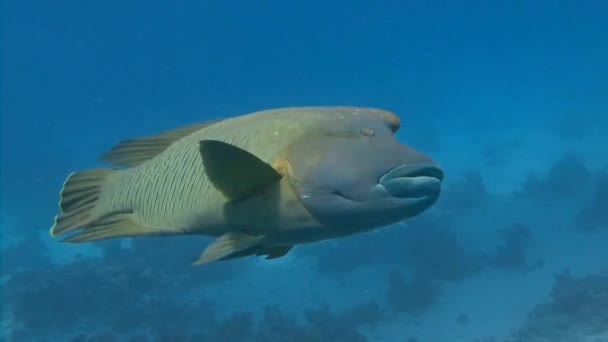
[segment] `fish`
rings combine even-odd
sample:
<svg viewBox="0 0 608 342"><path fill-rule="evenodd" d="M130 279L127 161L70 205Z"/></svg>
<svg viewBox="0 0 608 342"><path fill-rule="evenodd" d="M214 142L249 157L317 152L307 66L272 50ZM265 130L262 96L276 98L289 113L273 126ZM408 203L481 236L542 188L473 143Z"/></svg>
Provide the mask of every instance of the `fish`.
<svg viewBox="0 0 608 342"><path fill-rule="evenodd" d="M309 106L267 109L241 115L192 124L151 135L121 141L99 158L111 165L73 172L67 176L59 193L59 211L50 230L52 237L64 236L61 242L82 243L114 238L133 238L148 236L202 235L214 239L194 261L194 265L246 257L280 258L298 245L345 237L387 226L416 216L431 208L440 196L443 170L432 158L398 140L395 135L401 125L399 116L386 109L346 106Z"/></svg>

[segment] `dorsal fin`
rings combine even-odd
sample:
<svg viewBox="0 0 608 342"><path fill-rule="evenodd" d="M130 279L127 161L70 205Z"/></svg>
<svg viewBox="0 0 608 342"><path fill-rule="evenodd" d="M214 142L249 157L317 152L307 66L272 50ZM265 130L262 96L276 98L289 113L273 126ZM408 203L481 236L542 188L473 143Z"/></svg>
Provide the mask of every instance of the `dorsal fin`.
<svg viewBox="0 0 608 342"><path fill-rule="evenodd" d="M111 163L117 166L133 167L153 158L162 152L176 141L196 131L205 127L210 126L222 120L216 120L199 123L162 132L155 135L141 137L122 141L100 157L100 159Z"/></svg>

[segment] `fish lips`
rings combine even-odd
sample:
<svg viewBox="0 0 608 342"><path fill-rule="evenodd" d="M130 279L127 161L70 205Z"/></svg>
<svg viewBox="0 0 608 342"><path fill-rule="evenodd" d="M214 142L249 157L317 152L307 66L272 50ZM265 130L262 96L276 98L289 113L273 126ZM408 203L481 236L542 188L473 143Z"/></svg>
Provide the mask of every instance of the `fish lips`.
<svg viewBox="0 0 608 342"><path fill-rule="evenodd" d="M440 167L433 163L426 163L422 164L404 164L391 169L380 178L377 186L380 186L392 196L400 198L423 199L433 198L437 199L441 191L441 185L444 175ZM375 191L381 191L380 189Z"/></svg>
<svg viewBox="0 0 608 342"><path fill-rule="evenodd" d="M351 198L339 192L316 189L301 189L302 200L304 205L322 222L337 227L350 227L354 229L363 229L390 224L419 214L433 205L439 196L443 174L442 170L436 164L404 164L387 171L370 190L366 199L362 201Z"/></svg>

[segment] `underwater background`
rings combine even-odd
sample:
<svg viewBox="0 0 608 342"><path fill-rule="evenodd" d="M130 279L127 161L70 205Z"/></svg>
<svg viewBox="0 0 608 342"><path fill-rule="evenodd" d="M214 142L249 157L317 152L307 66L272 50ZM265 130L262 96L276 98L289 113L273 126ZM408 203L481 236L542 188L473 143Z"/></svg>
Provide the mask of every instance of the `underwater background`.
<svg viewBox="0 0 608 342"><path fill-rule="evenodd" d="M604 1L302 1L76 1L3 1L2 38L1 267L1 339L8 341L449 341L608 341L608 59L608 2ZM211 240L203 237L117 239L81 245L58 243L47 234L57 210L59 188L69 172L103 165L97 157L119 141L210 119L228 117L278 106L350 105L386 108L402 117L399 139L429 154L443 166L446 177L441 198L431 210L403 223L356 236L297 247L286 256L275 260L249 258L194 267L190 264Z"/></svg>

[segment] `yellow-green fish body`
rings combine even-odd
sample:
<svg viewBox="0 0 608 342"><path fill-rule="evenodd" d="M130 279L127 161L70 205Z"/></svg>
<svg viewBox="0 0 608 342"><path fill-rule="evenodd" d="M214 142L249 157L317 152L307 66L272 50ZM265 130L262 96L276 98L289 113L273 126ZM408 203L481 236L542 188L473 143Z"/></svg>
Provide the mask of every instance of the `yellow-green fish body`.
<svg viewBox="0 0 608 342"><path fill-rule="evenodd" d="M203 254L199 263L255 254L277 257L285 254L293 245L347 235L397 221L415 215L429 207L436 200L441 174L427 157L396 142L393 135L399 125L399 120L393 113L374 109L350 107L302 107L276 109L180 128L153 136L123 141L101 158L125 169L96 169L73 173L67 179L61 192L60 211L51 230L53 235L81 229L65 241L82 242L117 237L171 234L197 234L219 237ZM433 171L431 176L386 181L390 188L385 188L377 179L404 164L409 157ZM386 189L405 192L426 187L432 192L424 203L411 212L395 210L398 200ZM361 221L340 220L340 212L353 218L361 214ZM349 196L343 194L358 188L359 183L364 184ZM388 213L386 218L376 217L377 213ZM333 184L346 190L335 192ZM323 208L325 202L337 210ZM366 204L381 203L385 207ZM372 165L365 165L366 156ZM344 178L337 178L342 171Z"/></svg>

